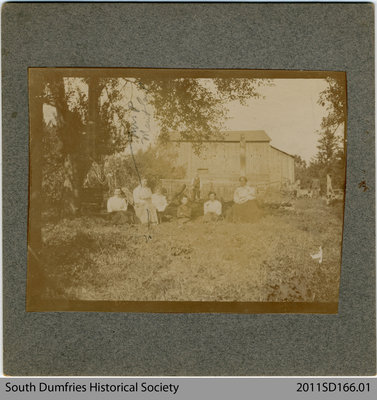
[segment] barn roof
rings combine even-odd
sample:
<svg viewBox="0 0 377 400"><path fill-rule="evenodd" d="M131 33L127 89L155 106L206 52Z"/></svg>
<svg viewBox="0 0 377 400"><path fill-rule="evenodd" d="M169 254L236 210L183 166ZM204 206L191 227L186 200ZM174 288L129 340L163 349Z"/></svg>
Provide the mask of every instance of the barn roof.
<svg viewBox="0 0 377 400"><path fill-rule="evenodd" d="M203 140L210 142L214 141L219 142L240 142L241 135L244 135L246 142L270 142L271 138L268 136L264 130L246 130L242 131L229 131L221 132L221 137L211 137L207 140ZM183 139L179 133L175 132L172 132L169 137L170 141L188 141L187 139Z"/></svg>
<svg viewBox="0 0 377 400"><path fill-rule="evenodd" d="M288 153L273 146L271 146L271 148L284 154L290 157L294 158L294 155L292 155Z"/></svg>

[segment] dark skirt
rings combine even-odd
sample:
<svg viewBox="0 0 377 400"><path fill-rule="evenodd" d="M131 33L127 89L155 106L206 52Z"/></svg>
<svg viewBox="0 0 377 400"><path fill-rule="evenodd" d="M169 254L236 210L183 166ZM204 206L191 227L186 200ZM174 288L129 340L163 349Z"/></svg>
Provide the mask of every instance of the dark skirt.
<svg viewBox="0 0 377 400"><path fill-rule="evenodd" d="M249 223L255 222L264 216L263 215L262 210L259 208L256 200L248 200L246 203L240 204L234 203L227 216L227 219L229 222L240 223L244 222Z"/></svg>
<svg viewBox="0 0 377 400"><path fill-rule="evenodd" d="M136 223L136 217L135 213L130 210L126 210L128 211L119 211L111 212L110 214L110 218L111 222L115 225L129 224L133 224Z"/></svg>

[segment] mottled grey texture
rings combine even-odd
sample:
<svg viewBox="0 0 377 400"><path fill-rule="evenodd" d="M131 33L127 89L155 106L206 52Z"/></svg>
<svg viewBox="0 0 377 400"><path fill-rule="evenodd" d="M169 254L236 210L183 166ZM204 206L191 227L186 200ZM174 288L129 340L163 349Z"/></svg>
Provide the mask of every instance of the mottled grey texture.
<svg viewBox="0 0 377 400"><path fill-rule="evenodd" d="M292 375L358 375L375 374L374 172L374 77L373 4L78 4L8 3L4 6L2 15L3 45L3 97L4 305L4 368L6 374L17 375ZM89 66L283 69L338 70L347 72L349 114L347 191L339 315L237 315L89 313L25 313L28 144L28 108L27 68L31 66ZM358 183L365 179L370 189L365 192L358 188Z"/></svg>

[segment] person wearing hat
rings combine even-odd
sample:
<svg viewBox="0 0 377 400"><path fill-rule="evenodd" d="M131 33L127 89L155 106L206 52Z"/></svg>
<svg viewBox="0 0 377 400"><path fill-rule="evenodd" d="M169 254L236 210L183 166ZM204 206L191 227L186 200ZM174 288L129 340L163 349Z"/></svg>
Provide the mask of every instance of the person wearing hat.
<svg viewBox="0 0 377 400"><path fill-rule="evenodd" d="M200 177L198 171L195 176L192 180L191 182L192 192L192 201L200 200L200 193L202 184L201 183Z"/></svg>
<svg viewBox="0 0 377 400"><path fill-rule="evenodd" d="M114 191L114 195L108 199L107 204L107 210L112 216L112 221L117 224L120 223L125 223L132 222L132 215L128 211L128 203L122 195L121 189L117 188Z"/></svg>

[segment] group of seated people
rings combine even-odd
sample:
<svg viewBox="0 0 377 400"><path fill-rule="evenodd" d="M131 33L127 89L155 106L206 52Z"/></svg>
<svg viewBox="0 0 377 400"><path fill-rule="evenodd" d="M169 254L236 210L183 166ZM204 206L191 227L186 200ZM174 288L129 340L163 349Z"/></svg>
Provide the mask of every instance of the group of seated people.
<svg viewBox="0 0 377 400"><path fill-rule="evenodd" d="M215 192L210 192L208 196L209 200L204 203L203 208L203 222L216 222L222 218L222 203L216 199L216 195ZM191 221L193 217L193 208L189 202L189 198L184 194L181 199L181 204L177 208L177 216L178 222L182 224Z"/></svg>
<svg viewBox="0 0 377 400"><path fill-rule="evenodd" d="M122 222L148 224L158 224L176 218L181 225L191 221L194 217L193 213L194 207L197 211L197 204L190 200L184 189L179 192L168 202L165 189L158 187L153 194L148 185L147 179L143 178L140 183L127 198L122 195L122 190L118 188L114 190L114 195L108 199L107 206L107 211L113 215L114 222ZM262 214L257 204L255 187L247 185L247 177L240 177L240 186L235 190L233 198L233 204L223 214L223 204L216 197L216 193L212 191L208 194L208 200L204 202L202 210L203 216L203 222L216 222L222 219L232 222L253 222L260 218Z"/></svg>
<svg viewBox="0 0 377 400"><path fill-rule="evenodd" d="M159 214L164 212L168 204L165 196L161 192L158 188L154 194L148 186L147 181L144 177L138 186L134 189L133 193L129 195L128 191L125 187L122 194L122 189L118 188L114 189L114 195L107 200L107 211L112 214L114 222L124 222L137 223L139 222L143 224L159 222Z"/></svg>

